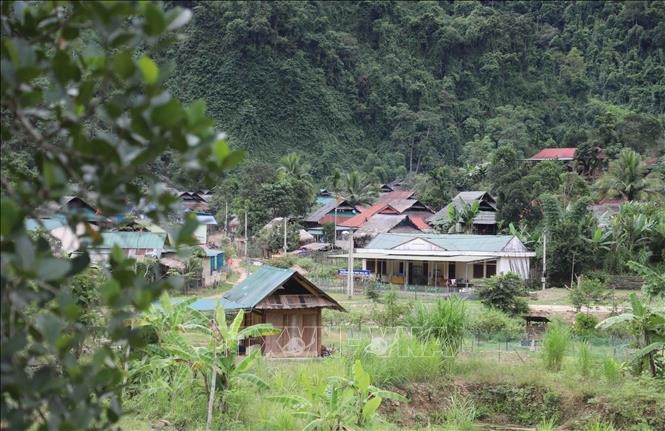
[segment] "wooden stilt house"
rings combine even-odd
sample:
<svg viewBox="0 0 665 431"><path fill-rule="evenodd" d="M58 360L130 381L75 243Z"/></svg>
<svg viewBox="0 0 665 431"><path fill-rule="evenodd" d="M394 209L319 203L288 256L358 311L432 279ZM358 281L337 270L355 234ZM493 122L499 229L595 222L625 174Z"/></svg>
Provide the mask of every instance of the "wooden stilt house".
<svg viewBox="0 0 665 431"><path fill-rule="evenodd" d="M282 331L279 335L269 336L259 340L249 340L252 344L261 343L263 353L270 357L320 357L322 336L321 309L329 308L345 311L340 304L299 273L292 269L283 269L264 265L232 289L223 295L221 303L227 310L242 309L246 311L244 326L262 323L269 323ZM195 303L191 305L201 310L207 306ZM214 309L213 300L207 299L208 304Z"/></svg>

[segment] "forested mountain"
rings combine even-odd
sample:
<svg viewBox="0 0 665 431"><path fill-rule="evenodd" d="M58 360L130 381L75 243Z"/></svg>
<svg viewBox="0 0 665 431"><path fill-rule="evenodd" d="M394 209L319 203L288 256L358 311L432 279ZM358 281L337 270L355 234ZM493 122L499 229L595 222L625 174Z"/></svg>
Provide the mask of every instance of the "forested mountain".
<svg viewBox="0 0 665 431"><path fill-rule="evenodd" d="M311 164L313 177L319 181L336 168L384 166L379 172L388 179L408 171L426 172L443 164L471 166L488 160L489 154L502 144L512 145L520 158L547 146L575 146L588 142L602 146L614 154L624 145L646 155L665 147L663 132L665 108L665 8L660 1L605 2L180 2L194 11L193 23L186 28L186 38L168 50L163 60L172 60L174 69L169 85L184 100L204 99L212 115L229 134L234 145L248 150L250 159L275 162L288 151L297 151Z"/></svg>

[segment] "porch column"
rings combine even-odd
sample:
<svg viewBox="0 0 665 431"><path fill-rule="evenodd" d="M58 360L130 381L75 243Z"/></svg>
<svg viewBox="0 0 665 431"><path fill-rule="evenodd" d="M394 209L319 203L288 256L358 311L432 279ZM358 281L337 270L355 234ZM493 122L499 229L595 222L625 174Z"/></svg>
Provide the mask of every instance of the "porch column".
<svg viewBox="0 0 665 431"><path fill-rule="evenodd" d="M433 282L434 287L437 287L437 276L438 262L433 262L434 268L433 267L433 272L434 284Z"/></svg>
<svg viewBox="0 0 665 431"><path fill-rule="evenodd" d="M378 260L376 257L374 260L374 265L375 277L378 276L379 276L380 279L380 273L378 269Z"/></svg>
<svg viewBox="0 0 665 431"><path fill-rule="evenodd" d="M408 262L406 261L404 261L404 273L403 275L404 279L404 283L405 291L408 284L408 273L409 275L408 266Z"/></svg>
<svg viewBox="0 0 665 431"><path fill-rule="evenodd" d="M483 261L483 278L487 278L487 267L486 265L487 261Z"/></svg>

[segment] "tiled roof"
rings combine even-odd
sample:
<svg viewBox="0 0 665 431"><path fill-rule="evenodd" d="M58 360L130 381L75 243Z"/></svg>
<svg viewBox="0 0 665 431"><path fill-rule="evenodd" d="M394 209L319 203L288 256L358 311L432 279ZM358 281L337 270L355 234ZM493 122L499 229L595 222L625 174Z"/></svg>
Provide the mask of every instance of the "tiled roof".
<svg viewBox="0 0 665 431"><path fill-rule="evenodd" d="M356 228L361 226L368 221L371 217L380 212L389 206L392 206L392 201L400 201L409 199L414 195L414 191L394 191L384 195L373 205L361 213L347 220L338 223L338 224L349 227ZM413 206L413 203L409 204Z"/></svg>

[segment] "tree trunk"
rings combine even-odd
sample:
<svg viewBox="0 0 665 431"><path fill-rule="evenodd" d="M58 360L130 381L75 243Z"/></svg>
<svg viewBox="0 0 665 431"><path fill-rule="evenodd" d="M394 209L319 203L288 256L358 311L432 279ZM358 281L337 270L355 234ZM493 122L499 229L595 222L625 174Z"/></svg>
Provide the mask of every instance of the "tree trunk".
<svg viewBox="0 0 665 431"><path fill-rule="evenodd" d="M207 418L206 431L210 431L212 422L212 417L214 401L216 379L217 361L216 338L216 326L214 320L211 319L210 324L212 335L213 356L212 371L209 400L208 405Z"/></svg>

